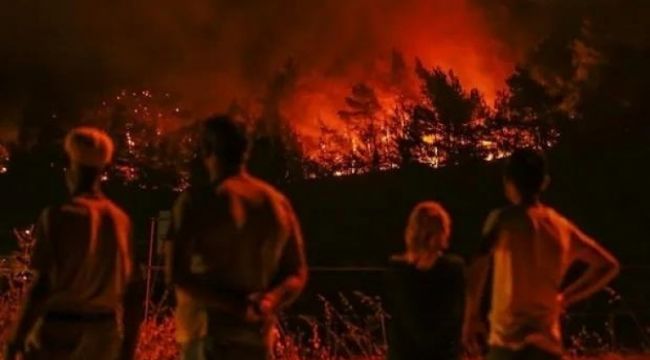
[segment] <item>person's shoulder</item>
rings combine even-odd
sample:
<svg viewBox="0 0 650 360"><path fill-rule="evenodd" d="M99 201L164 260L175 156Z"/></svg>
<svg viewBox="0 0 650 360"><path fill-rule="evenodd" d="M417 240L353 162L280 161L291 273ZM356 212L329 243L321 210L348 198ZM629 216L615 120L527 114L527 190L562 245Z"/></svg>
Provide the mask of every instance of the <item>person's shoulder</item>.
<svg viewBox="0 0 650 360"><path fill-rule="evenodd" d="M525 207L516 205L508 205L498 209L498 215L500 220L504 221L520 217L525 216L526 212Z"/></svg>
<svg viewBox="0 0 650 360"><path fill-rule="evenodd" d="M543 205L543 209L547 220L549 222L563 233L566 234L567 232L570 233L580 232L580 228L576 226L574 222L564 215L555 209L547 205Z"/></svg>
<svg viewBox="0 0 650 360"><path fill-rule="evenodd" d="M269 199L280 204L284 207L291 208L291 203L287 196L274 186L267 182L261 179L249 174L243 174L242 177L246 183L257 191L262 193Z"/></svg>
<svg viewBox="0 0 650 360"><path fill-rule="evenodd" d="M277 195L281 195L281 193L276 187L264 180L249 173L244 173L238 176L239 181L253 188L258 189L267 193Z"/></svg>
<svg viewBox="0 0 650 360"><path fill-rule="evenodd" d="M555 221L562 222L569 222L568 218L566 217L557 210L554 208L546 204L542 204L541 203L540 208L544 213L545 215Z"/></svg>
<svg viewBox="0 0 650 360"><path fill-rule="evenodd" d="M83 216L87 215L88 211L88 204L79 202L77 197L69 197L64 200L56 202L43 209L41 213L41 217L47 217L51 219L55 219L60 217L73 216Z"/></svg>
<svg viewBox="0 0 650 360"><path fill-rule="evenodd" d="M126 211L112 200L106 197L103 200L105 206L108 211L118 222L128 224L131 222L130 217Z"/></svg>

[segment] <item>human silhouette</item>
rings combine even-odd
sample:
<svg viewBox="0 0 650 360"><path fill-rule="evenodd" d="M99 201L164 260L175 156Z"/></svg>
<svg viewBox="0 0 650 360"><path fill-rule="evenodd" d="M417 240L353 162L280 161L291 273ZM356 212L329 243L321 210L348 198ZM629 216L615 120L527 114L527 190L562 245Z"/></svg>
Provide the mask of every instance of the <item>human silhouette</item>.
<svg viewBox="0 0 650 360"><path fill-rule="evenodd" d="M65 150L70 161L66 174L66 180L71 196L61 204L52 205L44 210L36 226L36 242L31 263L35 277L7 348L5 359L12 360L22 353L28 359L62 359L71 360L91 359L96 360L131 359L134 354L139 326L142 319L142 304L134 270L130 218L101 192L100 181L102 173L111 160L114 146L108 135L98 129L85 127L71 130L65 138ZM118 330L119 314L124 330L121 336Z"/></svg>
<svg viewBox="0 0 650 360"><path fill-rule="evenodd" d="M419 204L414 208L409 218L405 236L406 250L404 254L393 256L386 275L387 279L386 289L387 307L390 316L389 327L389 346L388 359L393 360L403 359L442 360L459 359L461 348L460 341L465 294L464 264L462 258L444 253L448 249L451 226L450 217L441 205L435 202L427 201Z"/></svg>
<svg viewBox="0 0 650 360"><path fill-rule="evenodd" d="M248 174L245 167L248 142L244 129L228 116L215 116L202 123L201 157L210 179L209 185L192 188L178 198L172 212L172 228L166 246L166 271L169 282L175 286L177 303L176 312L177 336L183 359L216 359L224 360L270 359L272 347L272 331L278 311L286 306L298 296L306 282L307 270L300 227L296 216L288 199L268 184Z"/></svg>
<svg viewBox="0 0 650 360"><path fill-rule="evenodd" d="M615 277L619 269L618 261L595 241L551 207L541 202L540 197L550 182L545 157L539 151L522 149L514 152L507 162L504 175L504 191L511 205L494 211L487 218L483 232L483 241L480 252L471 265L468 280L468 296L463 339L469 350L476 353L477 340L485 328L480 319L480 300L487 277L490 260L495 264L492 282L492 297L488 343L490 348L487 359L491 360L510 359L561 359L562 349L560 316L566 307L586 298L602 288ZM579 278L562 290L561 285L567 270L576 261L584 262L589 268Z"/></svg>

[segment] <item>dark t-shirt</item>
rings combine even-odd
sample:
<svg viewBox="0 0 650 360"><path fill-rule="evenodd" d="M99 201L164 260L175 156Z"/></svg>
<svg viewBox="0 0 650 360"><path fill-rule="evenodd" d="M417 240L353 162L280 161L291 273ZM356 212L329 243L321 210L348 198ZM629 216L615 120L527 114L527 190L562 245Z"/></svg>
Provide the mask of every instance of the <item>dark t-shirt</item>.
<svg viewBox="0 0 650 360"><path fill-rule="evenodd" d="M422 272L409 264L401 262L391 263L386 274L386 305L391 318L389 322L389 359L458 359L460 355L460 341L464 309L465 289L464 263L461 258L451 255L442 255L430 269Z"/></svg>
<svg viewBox="0 0 650 360"><path fill-rule="evenodd" d="M300 226L289 200L269 185L243 172L228 178L212 187L191 190L182 194L177 201L172 212L172 224L168 238L173 244L176 267L193 280L195 286L213 291L229 302L245 308L248 301L247 296L254 293L273 291L288 299L294 298L300 290L293 279L298 278L304 283L307 269ZM182 343L201 338L207 334L234 342L255 344L266 341L270 324L250 324L242 321L240 314L234 314L211 308L204 299L192 297L182 286L176 285L177 306L175 315L176 319L177 340Z"/></svg>

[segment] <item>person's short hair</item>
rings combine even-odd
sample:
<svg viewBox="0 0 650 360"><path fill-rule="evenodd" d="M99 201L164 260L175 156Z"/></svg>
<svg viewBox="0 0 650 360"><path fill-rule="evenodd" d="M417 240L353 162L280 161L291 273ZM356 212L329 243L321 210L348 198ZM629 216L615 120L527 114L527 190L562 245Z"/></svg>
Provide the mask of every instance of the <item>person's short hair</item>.
<svg viewBox="0 0 650 360"><path fill-rule="evenodd" d="M538 195L542 192L548 173L548 167L546 159L543 153L539 150L528 149L518 149L514 151L507 161L505 168L504 175L507 180L511 181L524 198Z"/></svg>
<svg viewBox="0 0 650 360"><path fill-rule="evenodd" d="M214 155L227 166L233 167L242 165L246 160L249 143L245 127L228 115L215 115L205 120L202 125L201 134L201 151L204 156L209 155Z"/></svg>
<svg viewBox="0 0 650 360"><path fill-rule="evenodd" d="M109 135L99 129L91 127L77 127L68 132L64 141L64 148L68 156L71 163L77 164L86 167L99 168L103 168L111 162L114 150L114 145Z"/></svg>
<svg viewBox="0 0 650 360"><path fill-rule="evenodd" d="M451 233L451 220L449 215L442 205L433 201L425 201L416 205L409 217L405 235L405 239L407 252L424 253L436 250L435 241L442 241L446 247Z"/></svg>

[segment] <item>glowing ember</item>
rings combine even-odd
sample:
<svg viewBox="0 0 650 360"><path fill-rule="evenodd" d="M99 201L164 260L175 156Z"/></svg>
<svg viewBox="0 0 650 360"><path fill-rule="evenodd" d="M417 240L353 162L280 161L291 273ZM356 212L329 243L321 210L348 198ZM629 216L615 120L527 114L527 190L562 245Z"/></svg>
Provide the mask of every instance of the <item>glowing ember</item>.
<svg viewBox="0 0 650 360"><path fill-rule="evenodd" d="M306 165L305 172L310 179L325 175L340 176L394 169L410 163L418 163L434 167L460 163L472 159L493 160L506 157L513 148L525 146L545 148L553 145L559 135L554 128L545 129L546 113L539 109L530 108L525 103L523 108L515 101L511 101L515 95L503 92L494 106L488 106L477 89L465 90L457 76L452 71L446 72L439 68L427 69L418 63L415 71L419 81L419 94L398 88L389 89L363 83L352 86L348 94L344 95L335 117L326 118L321 115L331 113L336 100L327 98L318 114L318 131L305 131L299 125L296 130ZM515 80L525 81L525 74L515 73ZM309 106L304 116L310 116Z"/></svg>
<svg viewBox="0 0 650 360"><path fill-rule="evenodd" d="M507 156L513 149L523 146L548 148L558 140L557 124L559 104L554 98L546 95L543 88L532 80L525 71L519 69L508 79L509 91L500 93L493 106L489 106L477 89L465 89L454 72L435 68L427 68L419 62L410 70L396 52L392 58L404 79L410 71L414 80L387 84L377 80L356 83L343 90L336 86L298 75L293 64L289 62L269 87L269 93L258 102L232 105L230 111L250 125L255 144L261 139L271 140L271 152L277 152L283 163L272 165L281 168L283 179L314 178L329 176L346 176L395 169L412 164L420 164L434 168L476 160L492 161ZM114 164L103 177L102 181L119 181L144 189L166 188L181 191L189 186L191 161L196 157L197 132L196 119L168 93L158 94L150 90L134 91L124 90L102 102L98 107L85 112L83 123L106 129L116 142L117 151ZM0 144L0 174L8 172L9 152ZM526 93L543 94L532 104L527 103ZM305 126L312 121L317 126Z"/></svg>
<svg viewBox="0 0 650 360"><path fill-rule="evenodd" d="M9 161L10 159L10 154L8 150L4 145L0 144L0 174L4 174L8 172Z"/></svg>

